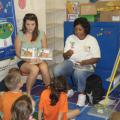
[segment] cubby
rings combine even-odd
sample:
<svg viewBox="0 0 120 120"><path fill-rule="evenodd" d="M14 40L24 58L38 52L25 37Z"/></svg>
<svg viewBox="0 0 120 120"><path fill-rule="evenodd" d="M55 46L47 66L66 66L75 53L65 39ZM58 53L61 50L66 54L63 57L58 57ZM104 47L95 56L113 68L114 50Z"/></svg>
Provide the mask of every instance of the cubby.
<svg viewBox="0 0 120 120"><path fill-rule="evenodd" d="M54 49L53 50L54 59L52 63L51 61L50 64L56 64L62 61L63 60L62 53L63 55L64 41L64 22L66 19L66 1L64 0L46 0L46 32L47 40L48 48Z"/></svg>

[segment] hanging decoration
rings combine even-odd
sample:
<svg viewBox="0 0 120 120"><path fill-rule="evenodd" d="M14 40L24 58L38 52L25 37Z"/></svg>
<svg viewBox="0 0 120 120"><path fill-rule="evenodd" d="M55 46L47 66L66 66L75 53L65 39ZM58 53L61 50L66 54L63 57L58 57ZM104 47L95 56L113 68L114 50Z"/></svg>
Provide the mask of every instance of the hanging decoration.
<svg viewBox="0 0 120 120"><path fill-rule="evenodd" d="M8 47L12 45L12 40L11 36L14 30L14 29L13 25L9 22L0 22L0 29L1 27L0 32L0 48L4 48Z"/></svg>
<svg viewBox="0 0 120 120"><path fill-rule="evenodd" d="M0 67L1 65L1 61L4 61L6 59L12 58L16 55L15 54L14 42L17 30L15 16L14 1L16 0L0 0ZM0 79L1 81L1 77Z"/></svg>
<svg viewBox="0 0 120 120"><path fill-rule="evenodd" d="M18 0L18 4L21 9L24 9L26 6L26 0Z"/></svg>

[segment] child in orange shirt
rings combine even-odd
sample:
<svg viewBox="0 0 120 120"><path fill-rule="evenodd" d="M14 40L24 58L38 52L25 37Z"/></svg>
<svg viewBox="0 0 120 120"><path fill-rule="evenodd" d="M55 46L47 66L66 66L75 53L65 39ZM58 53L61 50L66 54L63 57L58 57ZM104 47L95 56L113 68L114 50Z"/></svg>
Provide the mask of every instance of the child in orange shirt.
<svg viewBox="0 0 120 120"><path fill-rule="evenodd" d="M53 80L50 86L50 88L44 90L41 95L39 105L39 107L38 120L42 120L42 113L44 117L44 120L66 120L74 117L80 114L80 110L78 109L73 110L69 111L68 110L68 100L66 92L67 94L67 83L63 76L58 76L60 77L55 78L55 80Z"/></svg>
<svg viewBox="0 0 120 120"><path fill-rule="evenodd" d="M16 68L12 68L14 72L8 73L9 74L5 77L4 81L6 86L9 90L8 92L4 92L0 94L0 112L4 113L3 114L3 120L10 120L11 114L11 107L15 100L22 95L22 91L21 93L20 88L22 87L21 76L19 71L20 70Z"/></svg>
<svg viewBox="0 0 120 120"><path fill-rule="evenodd" d="M14 102L13 106L12 104L11 115L11 120L35 120L32 116L32 114L34 110L34 104L30 96L26 94L25 94L21 96Z"/></svg>

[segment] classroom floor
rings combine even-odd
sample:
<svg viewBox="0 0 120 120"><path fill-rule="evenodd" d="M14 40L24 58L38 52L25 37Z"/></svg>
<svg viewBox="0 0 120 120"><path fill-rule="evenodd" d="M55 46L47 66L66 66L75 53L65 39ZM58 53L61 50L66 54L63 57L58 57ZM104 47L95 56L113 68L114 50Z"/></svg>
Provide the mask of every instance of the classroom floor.
<svg viewBox="0 0 120 120"><path fill-rule="evenodd" d="M37 108L38 105L39 97L41 93L44 88L44 87L43 83L39 80L37 80L37 81L33 87L32 90L32 95L34 99L36 102L36 107L34 115L37 120L38 106ZM80 115L75 118L75 120L107 120L105 118L99 117L88 115L89 110L90 112L91 106L87 105L84 107L80 107L81 113ZM68 99L69 103L69 109L73 109L77 107L76 105L78 94L76 91L75 93L72 97ZM115 110L120 111L120 99L119 98L115 101L117 101L117 105L115 106ZM24 92L25 90L25 84L22 89L23 89ZM119 94L117 93L116 95L116 91L114 94L114 96Z"/></svg>

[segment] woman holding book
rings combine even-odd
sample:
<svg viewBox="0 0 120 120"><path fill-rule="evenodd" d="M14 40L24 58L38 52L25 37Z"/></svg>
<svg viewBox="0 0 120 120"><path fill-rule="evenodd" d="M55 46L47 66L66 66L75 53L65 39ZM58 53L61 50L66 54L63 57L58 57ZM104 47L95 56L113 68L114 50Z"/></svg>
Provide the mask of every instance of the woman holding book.
<svg viewBox="0 0 120 120"><path fill-rule="evenodd" d="M96 38L95 38L89 34L90 32L90 24L86 18L82 17L75 19L74 24L74 34L70 35L66 40L63 56L65 60L60 64L57 65L54 69L54 73L55 77L58 76L63 75L69 79L72 75L76 83L77 87L78 90L80 94L78 96L78 100L77 104L80 106L84 106L85 105L85 101L86 97L84 93L85 88L86 84L86 81L87 77L94 73L94 66L98 61L101 56L100 53L100 49L97 41ZM68 92L68 96L70 96L73 94L73 90L69 90Z"/></svg>
<svg viewBox="0 0 120 120"><path fill-rule="evenodd" d="M22 28L18 33L16 37L15 44L15 48L17 57L21 58L21 50L24 49L32 49L38 48L36 49L46 48L47 46L46 37L44 32L39 30L38 27L38 20L36 15L32 13L29 13L25 15L23 19L23 23ZM30 94L31 92L32 87L36 80L38 74L40 73L44 82L46 87L49 85L50 81L50 76L47 63L44 61L40 61L39 59L35 58L31 59L20 59L19 63L18 61L18 66L22 72L28 74L26 86L27 93Z"/></svg>
<svg viewBox="0 0 120 120"><path fill-rule="evenodd" d="M66 79L62 76L59 76L57 77L52 80L49 88L44 90L40 96L40 100L38 104L38 120L44 120L42 119L47 120L72 120L70 119L74 118L80 114L80 112L79 108L76 107L76 109L68 109L68 98L66 93L67 91L67 83Z"/></svg>

